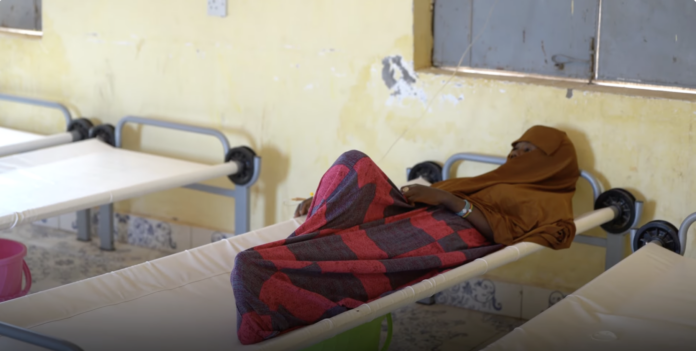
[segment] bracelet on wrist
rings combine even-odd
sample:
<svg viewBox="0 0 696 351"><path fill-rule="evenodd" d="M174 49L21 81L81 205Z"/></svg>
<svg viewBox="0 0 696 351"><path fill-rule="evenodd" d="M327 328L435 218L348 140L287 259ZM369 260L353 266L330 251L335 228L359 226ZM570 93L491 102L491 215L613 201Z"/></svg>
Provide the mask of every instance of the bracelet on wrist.
<svg viewBox="0 0 696 351"><path fill-rule="evenodd" d="M462 216L462 218L466 218L473 212L474 208L473 204L471 204L471 206L469 210L466 214Z"/></svg>
<svg viewBox="0 0 696 351"><path fill-rule="evenodd" d="M473 209L473 205L467 200L464 200L465 204L464 208L458 212L457 211L457 215L463 218L465 218L469 216Z"/></svg>

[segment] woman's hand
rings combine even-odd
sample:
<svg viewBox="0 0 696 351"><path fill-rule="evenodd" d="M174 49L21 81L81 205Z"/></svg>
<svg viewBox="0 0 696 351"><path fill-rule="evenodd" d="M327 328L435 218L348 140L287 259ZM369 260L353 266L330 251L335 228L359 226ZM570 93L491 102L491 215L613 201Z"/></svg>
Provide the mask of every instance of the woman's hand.
<svg viewBox="0 0 696 351"><path fill-rule="evenodd" d="M403 194L409 202L414 203L416 202L431 205L439 205L448 203L454 195L446 191L422 185L415 184L402 187L401 190Z"/></svg>
<svg viewBox="0 0 696 351"><path fill-rule="evenodd" d="M313 198L314 197L311 197L304 200L297 206L294 216L294 218L300 217L308 214Z"/></svg>
<svg viewBox="0 0 696 351"><path fill-rule="evenodd" d="M402 192L409 202L418 202L430 205L442 205L454 213L460 212L465 206L465 201L450 193L443 190L420 185L409 185L401 188ZM475 208L467 218L472 225L491 242L495 242L492 230L484 214Z"/></svg>

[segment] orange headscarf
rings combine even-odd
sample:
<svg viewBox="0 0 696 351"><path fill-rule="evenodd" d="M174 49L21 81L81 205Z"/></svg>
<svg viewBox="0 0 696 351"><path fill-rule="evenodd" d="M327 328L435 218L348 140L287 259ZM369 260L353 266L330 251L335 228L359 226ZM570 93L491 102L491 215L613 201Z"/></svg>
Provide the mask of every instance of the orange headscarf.
<svg viewBox="0 0 696 351"><path fill-rule="evenodd" d="M546 126L534 126L525 132L523 136L513 143L524 141L534 144L537 149L515 158L509 160L494 171L475 177L452 179L433 184L433 187L450 192L473 203L476 210L481 211L485 216L494 234L495 243L509 245L523 241L533 242L555 249L569 248L575 234L575 227L573 218L572 199L580 173L573 144L564 132Z"/></svg>

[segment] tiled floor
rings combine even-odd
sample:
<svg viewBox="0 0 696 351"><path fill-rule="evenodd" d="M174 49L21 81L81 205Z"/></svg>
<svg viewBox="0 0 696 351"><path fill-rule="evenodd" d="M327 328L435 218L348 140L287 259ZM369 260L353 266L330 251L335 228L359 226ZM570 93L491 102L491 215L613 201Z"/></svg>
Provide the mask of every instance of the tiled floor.
<svg viewBox="0 0 696 351"><path fill-rule="evenodd" d="M116 243L116 252L104 252L99 249L97 240L85 243L76 240L75 234L47 227L29 225L0 233L0 237L23 242L28 248L27 262L33 275L32 293L106 273L167 255L163 252L120 243ZM523 320L444 305L435 305L429 306L415 304L401 308L393 313L393 339L389 349L397 351L424 350L446 351L451 350L463 351L480 349L500 338L524 322ZM387 328L385 320L382 333L385 340Z"/></svg>
<svg viewBox="0 0 696 351"><path fill-rule="evenodd" d="M32 225L25 225L0 233L0 237L21 242L27 246L28 251L25 259L31 271L33 284L30 293L37 292L124 268L147 261L156 259L168 255L163 252L120 243L116 243L116 250L112 252L101 251L98 247L98 239L87 242L76 241L76 234L61 230L47 227Z"/></svg>

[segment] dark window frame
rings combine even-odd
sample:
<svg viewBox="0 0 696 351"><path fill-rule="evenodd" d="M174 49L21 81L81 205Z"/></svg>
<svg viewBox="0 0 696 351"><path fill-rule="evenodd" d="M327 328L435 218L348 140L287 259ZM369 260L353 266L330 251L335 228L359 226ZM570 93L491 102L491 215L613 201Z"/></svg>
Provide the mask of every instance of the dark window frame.
<svg viewBox="0 0 696 351"><path fill-rule="evenodd" d="M507 70L501 70L489 68L479 68L463 65L459 67L451 66L438 66L435 62L435 29L437 22L435 6L438 0L434 0L431 8L433 35L433 39L431 59L431 67L437 70L445 72L455 72L465 76L527 82L576 89L588 88L592 90L623 93L654 97L662 97L692 100L696 100L696 88L690 87L688 83L680 83L676 85L645 83L647 82L633 82L631 78L607 79L600 78L600 55L605 54L601 51L602 37L602 6L603 0L598 0L598 6L593 58L591 64L591 76L587 78L575 78ZM468 38L470 43L473 38ZM461 43L454 45L462 46Z"/></svg>
<svg viewBox="0 0 696 351"><path fill-rule="evenodd" d="M32 37L43 37L43 5L42 0L31 0L34 3L27 5L33 7L34 17L30 19L33 21L33 25L29 26L21 26L16 23L12 23L9 25L3 22L7 21L3 17L1 12L0 14L0 33L14 34ZM0 11L7 11L8 5L12 10L16 4L11 0L0 0ZM28 0L18 0L23 2ZM32 9L24 9L30 11ZM27 3L21 3L24 5Z"/></svg>

